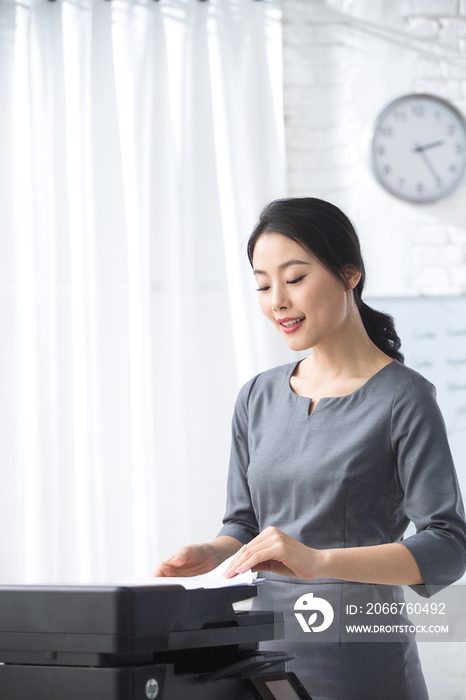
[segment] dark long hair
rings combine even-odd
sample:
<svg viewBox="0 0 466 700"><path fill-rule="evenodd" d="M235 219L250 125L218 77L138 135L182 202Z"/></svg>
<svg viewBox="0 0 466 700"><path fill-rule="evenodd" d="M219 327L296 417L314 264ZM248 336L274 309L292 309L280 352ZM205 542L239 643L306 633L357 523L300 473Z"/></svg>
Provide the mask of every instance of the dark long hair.
<svg viewBox="0 0 466 700"><path fill-rule="evenodd" d="M374 344L387 355L403 363L405 358L399 351L401 343L395 329L393 316L377 311L363 302L362 297L366 274L361 252L359 239L353 225L346 215L336 206L320 199L305 197L274 200L264 208L248 241L247 249L249 261L253 265L253 254L256 242L263 233L279 233L296 242L316 256L322 265L347 287L346 271L349 265L356 268L362 275L354 290L354 298L367 333Z"/></svg>

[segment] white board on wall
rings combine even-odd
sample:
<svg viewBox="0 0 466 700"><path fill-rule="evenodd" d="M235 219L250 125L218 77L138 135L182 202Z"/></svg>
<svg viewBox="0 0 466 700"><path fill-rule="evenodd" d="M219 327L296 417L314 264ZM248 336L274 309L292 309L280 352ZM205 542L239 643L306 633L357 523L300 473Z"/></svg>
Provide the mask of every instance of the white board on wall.
<svg viewBox="0 0 466 700"><path fill-rule="evenodd" d="M374 308L389 313L394 317L397 331L402 341L401 350L405 356L405 364L419 372L437 387L437 399L443 414L463 494L466 501L466 296L446 297L393 297L389 298L373 297L365 299L365 302Z"/></svg>

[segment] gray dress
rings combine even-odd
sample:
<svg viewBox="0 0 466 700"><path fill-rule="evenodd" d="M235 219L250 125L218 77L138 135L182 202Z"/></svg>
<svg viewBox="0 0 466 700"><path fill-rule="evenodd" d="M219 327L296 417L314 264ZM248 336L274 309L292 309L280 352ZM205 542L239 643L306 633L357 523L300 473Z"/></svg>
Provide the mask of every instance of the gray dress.
<svg viewBox="0 0 466 700"><path fill-rule="evenodd" d="M460 491L433 385L413 370L394 360L350 395L322 398L309 416L310 399L295 394L289 384L296 362L265 371L248 381L239 392L232 423L232 445L224 525L219 535L231 535L245 544L268 526L274 526L306 545L318 549L351 547L400 542L410 550L420 569L425 584L412 587L425 598L460 578L466 569L466 528ZM413 637L402 632L380 639L366 636L356 643L344 634L342 615L348 602L374 601L399 602L404 599L401 587L354 584L333 580L301 580L267 573L254 607L287 611L287 639L262 644L261 648L293 651L297 656L287 667L296 672L316 700L424 700L428 697ZM293 604L308 591L332 604L336 618L328 630L306 636L296 623ZM410 520L415 523L417 532L404 540L402 536ZM397 616L390 621L398 623L404 619Z"/></svg>

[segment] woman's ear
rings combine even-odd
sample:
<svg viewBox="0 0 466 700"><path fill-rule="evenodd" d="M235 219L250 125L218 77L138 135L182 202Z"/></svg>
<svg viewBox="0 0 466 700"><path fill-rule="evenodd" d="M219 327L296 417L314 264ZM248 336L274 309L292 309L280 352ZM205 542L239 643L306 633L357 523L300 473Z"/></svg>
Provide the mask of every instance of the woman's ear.
<svg viewBox="0 0 466 700"><path fill-rule="evenodd" d="M353 290L359 282L361 278L361 273L355 266L347 265L344 270L347 284L346 289L348 291Z"/></svg>

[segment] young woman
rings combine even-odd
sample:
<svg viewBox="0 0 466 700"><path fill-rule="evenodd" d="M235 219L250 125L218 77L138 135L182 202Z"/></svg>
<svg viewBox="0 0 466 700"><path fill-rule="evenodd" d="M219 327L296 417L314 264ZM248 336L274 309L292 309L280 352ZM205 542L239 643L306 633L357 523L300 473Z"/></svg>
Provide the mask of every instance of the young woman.
<svg viewBox="0 0 466 700"><path fill-rule="evenodd" d="M232 447L224 526L213 542L186 546L158 566L155 576L195 575L209 571L236 553L225 575L229 577L250 569L263 572L268 581L261 587L257 604L263 608L287 608L308 590L330 602L338 617L361 583L375 599L391 602L402 601L401 584L410 585L426 597L461 577L466 567L466 528L460 492L433 386L419 374L404 365L392 318L369 308L361 299L366 276L357 235L350 221L337 207L315 198L293 198L271 202L264 210L248 242L248 253L257 283L260 307L291 349L298 351L313 348L308 358L266 371L251 379L239 392L233 420ZM295 651L297 660L289 663L316 700L426 700L428 696L413 637L400 633L386 641L356 643L340 632L338 638L314 635L263 644L261 648ZM417 532L403 541L403 534L410 520L415 523Z"/></svg>

